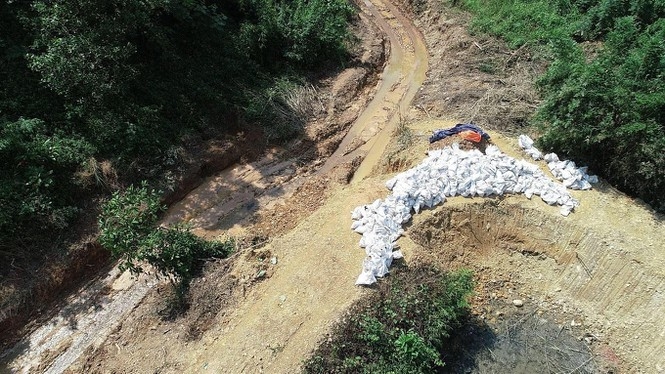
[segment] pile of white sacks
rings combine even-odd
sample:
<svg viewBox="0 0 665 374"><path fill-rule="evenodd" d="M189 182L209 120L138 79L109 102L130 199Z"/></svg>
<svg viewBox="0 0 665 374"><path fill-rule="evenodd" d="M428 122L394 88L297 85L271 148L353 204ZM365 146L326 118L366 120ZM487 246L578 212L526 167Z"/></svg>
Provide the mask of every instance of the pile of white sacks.
<svg viewBox="0 0 665 374"><path fill-rule="evenodd" d="M587 190L592 188L591 184L598 183L598 177L594 175L587 175L587 167L582 167L578 168L573 161L566 160L561 161L555 153L550 153L543 156L541 152L533 146L533 140L526 135L520 135L518 142L521 148L535 160L544 159L547 163L550 170L555 177L562 182L568 188L578 190Z"/></svg>
<svg viewBox="0 0 665 374"><path fill-rule="evenodd" d="M528 199L537 194L542 200L551 205L559 204L561 214L566 216L580 203L569 194L564 186L547 177L539 167L524 160L517 160L504 154L494 145L487 146L485 155L478 150L462 151L456 143L444 149L429 151L428 156L421 164L388 180L386 186L393 193L383 200L378 199L371 204L357 207L352 213L352 229L356 232L362 234L359 245L365 249L367 256L364 261L362 272L356 281L356 285L369 285L387 273L393 259L402 257L401 251L395 249L395 242L403 233L402 225L410 220L412 211L418 212L424 207L432 207L444 202L447 197L460 196L469 197L524 193Z"/></svg>

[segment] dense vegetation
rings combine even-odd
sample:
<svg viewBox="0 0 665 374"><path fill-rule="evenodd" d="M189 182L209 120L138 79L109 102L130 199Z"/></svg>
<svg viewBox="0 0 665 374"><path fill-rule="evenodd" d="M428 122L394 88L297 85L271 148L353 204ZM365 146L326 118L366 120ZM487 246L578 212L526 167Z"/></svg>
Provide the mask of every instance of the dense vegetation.
<svg viewBox="0 0 665 374"><path fill-rule="evenodd" d="M354 11L346 0L233 0L220 2L197 0L37 0L0 2L0 161L0 259L5 263L38 259L43 249L51 246L69 232L87 197L105 194L136 181L160 179L177 160L182 138L222 133L234 124L227 118L240 118L252 123L271 117L266 111L266 100L273 100L272 85L295 85L308 69L342 62L349 39L347 24ZM270 133L271 122L263 121L273 139L293 135L293 130Z"/></svg>
<svg viewBox="0 0 665 374"><path fill-rule="evenodd" d="M556 1L528 0L463 0L464 5L477 15L473 25L476 29L504 37L513 48L526 45L551 60L548 70L538 83L545 100L535 119L544 133L540 140L542 147L560 152L571 158L587 164L595 171L623 190L643 199L661 212L665 212L665 47L665 0L560 0Z"/></svg>
<svg viewBox="0 0 665 374"><path fill-rule="evenodd" d="M447 339L468 311L467 299L473 288L471 272L465 271L447 273L427 266L398 272L378 284L378 290L352 308L349 316L334 328L332 338L323 343L305 363L304 373L385 373L406 374L431 373L443 366L449 348Z"/></svg>

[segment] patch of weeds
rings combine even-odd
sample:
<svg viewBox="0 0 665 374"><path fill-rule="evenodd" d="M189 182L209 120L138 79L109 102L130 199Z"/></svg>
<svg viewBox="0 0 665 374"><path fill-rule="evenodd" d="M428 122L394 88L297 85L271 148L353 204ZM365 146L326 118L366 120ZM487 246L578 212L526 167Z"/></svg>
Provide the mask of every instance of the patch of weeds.
<svg viewBox="0 0 665 374"><path fill-rule="evenodd" d="M581 16L577 9L569 9L564 12L560 11L556 2L550 2L542 0L530 1L513 1L503 0L497 1L473 0L453 1L476 15L471 26L476 30L482 32L500 36L507 41L511 48L517 48L525 44L533 46L545 46L553 40L564 38L580 29Z"/></svg>
<svg viewBox="0 0 665 374"><path fill-rule="evenodd" d="M364 300L353 306L348 316L334 328L332 337L321 345L304 364L304 373L430 373L442 368L449 336L468 312L467 297L472 293L473 285L471 272L464 270L452 273L446 273L434 267L425 266L406 270L380 282L375 290Z"/></svg>
<svg viewBox="0 0 665 374"><path fill-rule="evenodd" d="M415 136L413 132L400 117L400 120L392 135L395 144L390 147L390 150L387 156L386 171L390 173L401 171L407 169L411 166L410 160L402 154L402 152L412 146L415 141Z"/></svg>
<svg viewBox="0 0 665 374"><path fill-rule="evenodd" d="M494 63L485 61L484 61L479 64L478 68L481 72L489 74L494 74L498 71L497 67Z"/></svg>
<svg viewBox="0 0 665 374"><path fill-rule="evenodd" d="M400 152L406 149L411 146L414 142L414 135L412 130L407 126L405 122L400 119L399 123L394 131L393 136L396 140L398 148L395 152Z"/></svg>
<svg viewBox="0 0 665 374"><path fill-rule="evenodd" d="M318 89L314 86L297 78L283 77L276 80L262 90L247 91L248 103L246 110L246 114L250 120L260 123L264 128L268 140L276 142L288 141L302 132L307 121L325 112L324 100Z"/></svg>

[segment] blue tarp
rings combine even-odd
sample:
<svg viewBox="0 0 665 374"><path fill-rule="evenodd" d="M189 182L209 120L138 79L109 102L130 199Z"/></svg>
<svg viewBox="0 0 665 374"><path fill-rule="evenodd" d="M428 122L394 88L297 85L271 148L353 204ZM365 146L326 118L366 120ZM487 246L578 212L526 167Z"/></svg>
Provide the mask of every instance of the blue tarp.
<svg viewBox="0 0 665 374"><path fill-rule="evenodd" d="M483 139L487 140L491 139L490 138L489 134L485 133L481 128L475 125L471 124L458 124L452 128L446 129L441 129L433 131L433 135L429 138L429 142L432 143L445 138L459 133L465 131L473 131L479 133Z"/></svg>

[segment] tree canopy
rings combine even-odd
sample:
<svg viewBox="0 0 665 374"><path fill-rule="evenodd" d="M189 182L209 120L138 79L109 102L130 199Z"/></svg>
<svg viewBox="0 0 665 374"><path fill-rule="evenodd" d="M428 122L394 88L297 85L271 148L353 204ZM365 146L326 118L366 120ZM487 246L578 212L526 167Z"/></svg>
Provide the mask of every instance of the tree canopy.
<svg viewBox="0 0 665 374"><path fill-rule="evenodd" d="M476 13L475 28L501 36L516 48L527 43L532 48L544 50L544 55L551 61L547 71L539 80L538 85L543 95L544 102L533 121L542 127L541 145L548 149L563 153L568 157L587 164L597 173L621 189L651 204L657 211L665 212L665 106L665 0L561 0L553 2L538 0L499 1L479 0L465 0L465 6Z"/></svg>
<svg viewBox="0 0 665 374"><path fill-rule="evenodd" d="M82 180L81 175L100 173L100 164L111 163L122 181L138 163L161 164L181 141L183 135L213 130L221 132L230 125L221 119L231 113L242 113L252 107L256 93L284 75L298 75L328 62L337 64L344 60L349 39L348 22L355 11L346 0L236 0L224 1L182 0L34 0L0 2L0 147L0 256L9 259L32 256L41 241L67 229L82 208L82 197L102 191L107 187L97 174L97 185ZM150 175L138 175L142 179L150 179Z"/></svg>

